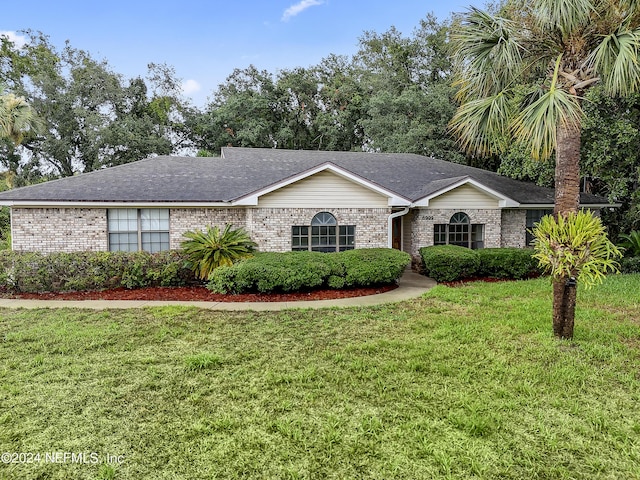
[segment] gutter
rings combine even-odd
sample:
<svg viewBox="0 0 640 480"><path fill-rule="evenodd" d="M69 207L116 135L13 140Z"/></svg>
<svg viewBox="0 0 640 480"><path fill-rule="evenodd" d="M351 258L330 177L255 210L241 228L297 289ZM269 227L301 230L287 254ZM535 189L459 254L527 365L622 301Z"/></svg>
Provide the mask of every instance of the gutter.
<svg viewBox="0 0 640 480"><path fill-rule="evenodd" d="M388 218L388 248L392 248L393 236L393 219L402 216L406 215L410 211L409 207L406 207L401 211L390 214Z"/></svg>

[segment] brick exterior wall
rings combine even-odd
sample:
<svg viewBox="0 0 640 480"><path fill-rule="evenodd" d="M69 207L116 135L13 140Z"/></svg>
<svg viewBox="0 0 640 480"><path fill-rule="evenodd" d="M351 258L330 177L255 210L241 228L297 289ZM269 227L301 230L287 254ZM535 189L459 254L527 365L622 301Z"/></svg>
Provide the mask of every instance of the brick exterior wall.
<svg viewBox="0 0 640 480"><path fill-rule="evenodd" d="M11 214L12 222L12 235L13 249L17 251L37 251L46 253L55 252L90 251L104 251L108 250L107 231L107 216L106 209L80 208L12 208Z"/></svg>
<svg viewBox="0 0 640 480"><path fill-rule="evenodd" d="M513 247L522 248L526 247L526 210L502 210L502 232L501 247Z"/></svg>
<svg viewBox="0 0 640 480"><path fill-rule="evenodd" d="M246 220L247 216L245 207L238 208L198 208L170 209L170 249L176 249L180 248L180 244L184 240L183 233L190 230L198 229L205 231L207 226L218 226L222 229L227 223L231 223L235 227L247 227Z"/></svg>
<svg viewBox="0 0 640 480"><path fill-rule="evenodd" d="M171 230L170 235L171 248L179 248L183 233L188 230L198 229L203 230L209 225L221 227L230 222L235 227L244 227L250 234L252 239L261 251L291 251L292 226L310 225L313 217L322 210L305 208L191 208L189 209L172 209L170 213ZM387 247L387 219L392 210L388 209L343 208L326 210L335 216L339 225L356 225L356 248Z"/></svg>
<svg viewBox="0 0 640 480"><path fill-rule="evenodd" d="M452 216L461 210L451 209L416 209L405 217L407 221L411 221L411 249L409 253L413 255L419 254L419 248L427 246L432 246L434 241L434 224L448 224ZM501 232L502 226L501 209L467 209L463 212L468 215L472 224L484 224L484 248L493 248L501 246L502 236Z"/></svg>
<svg viewBox="0 0 640 480"><path fill-rule="evenodd" d="M259 246L261 251L291 251L291 226L299 226L310 225L313 217L322 210L315 208L249 208L247 212L247 230L251 232L252 238ZM389 208L368 209L364 208L334 208L325 210L334 215L339 225L355 225L355 248L374 248L387 247L388 225L388 218L391 212Z"/></svg>
<svg viewBox="0 0 640 480"><path fill-rule="evenodd" d="M13 249L19 251L64 252L93 250L104 251L108 250L107 209L99 208L12 208ZM170 248L179 248L185 230L204 229L209 225L224 226L227 222L246 229L262 251L291 251L291 227L295 225L310 225L312 219L320 210L316 208L179 208L170 210ZM525 214L524 210L470 209L463 212L470 216L471 223L485 224L484 241L485 248L505 246L523 247L525 240ZM391 208L337 208L325 210L335 215L339 225L355 225L356 248L370 248L387 247L388 221ZM413 255L417 254L420 247L432 245L434 236L434 224L447 223L458 210L416 209L404 216L404 249Z"/></svg>

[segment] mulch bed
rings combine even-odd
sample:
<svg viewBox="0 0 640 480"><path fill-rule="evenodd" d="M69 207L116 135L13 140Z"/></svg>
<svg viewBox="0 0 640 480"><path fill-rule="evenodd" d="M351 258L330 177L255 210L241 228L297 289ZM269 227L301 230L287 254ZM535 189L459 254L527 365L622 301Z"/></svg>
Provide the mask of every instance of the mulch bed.
<svg viewBox="0 0 640 480"><path fill-rule="evenodd" d="M374 287L336 290L330 289L322 289L303 292L263 294L258 293L242 294L215 294L200 286L174 287L148 287L136 289L128 289L122 288L100 291L69 292L59 293L27 293L11 295L10 298L23 299L50 300L133 300L156 301L197 301L220 302L284 302L322 300L347 298L379 294L395 289L398 285L387 285Z"/></svg>

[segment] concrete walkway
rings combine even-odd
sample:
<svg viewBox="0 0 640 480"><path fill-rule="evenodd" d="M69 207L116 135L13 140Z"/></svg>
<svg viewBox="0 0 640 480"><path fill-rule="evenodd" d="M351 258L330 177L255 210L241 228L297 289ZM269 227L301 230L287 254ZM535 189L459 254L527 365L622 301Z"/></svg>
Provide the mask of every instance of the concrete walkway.
<svg viewBox="0 0 640 480"><path fill-rule="evenodd" d="M54 300L0 299L0 308L76 308L100 310L105 309L124 309L175 305L195 307L214 310L237 311L245 310L264 311L274 311L287 309L308 308L315 309L333 307L367 306L398 302L418 297L436 285L436 281L407 269L399 281L399 287L391 291L375 295L331 300L280 302L209 302L199 301L187 302L183 301L93 300L74 301Z"/></svg>

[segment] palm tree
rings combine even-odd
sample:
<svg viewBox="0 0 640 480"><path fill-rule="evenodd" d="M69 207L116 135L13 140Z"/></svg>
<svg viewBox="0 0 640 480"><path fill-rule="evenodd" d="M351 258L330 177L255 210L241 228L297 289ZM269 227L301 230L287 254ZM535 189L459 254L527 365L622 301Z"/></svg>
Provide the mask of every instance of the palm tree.
<svg viewBox="0 0 640 480"><path fill-rule="evenodd" d="M556 153L555 184L555 215L565 217L579 208L580 179L580 133L583 115L581 105L586 90L596 85L612 96L625 95L640 90L640 2L636 0L507 0L498 15L472 8L455 23L451 37L460 106L450 125L464 149L470 153L483 155L499 153L510 141L522 142L528 146L534 158L545 159ZM564 312L572 312L571 303L575 304L575 283L565 276L554 280L554 323L569 321ZM563 327L557 331L568 332Z"/></svg>
<svg viewBox="0 0 640 480"><path fill-rule="evenodd" d="M215 268L222 266L230 266L237 261L252 256L257 246L250 238L249 234L242 228L232 229L232 224L226 224L222 232L218 226L212 227L208 225L206 233L200 230L186 231L183 235L187 240L182 241L181 246L187 256L188 262L197 277L202 280L207 280Z"/></svg>
<svg viewBox="0 0 640 480"><path fill-rule="evenodd" d="M34 111L23 97L19 97L10 93L4 93L0 88L0 138L7 138L13 142L16 146L20 144L28 131L37 130L38 126L38 120Z"/></svg>

